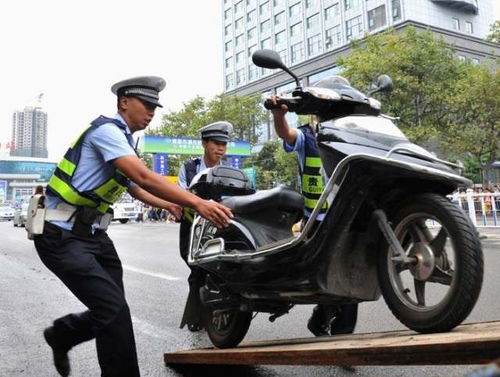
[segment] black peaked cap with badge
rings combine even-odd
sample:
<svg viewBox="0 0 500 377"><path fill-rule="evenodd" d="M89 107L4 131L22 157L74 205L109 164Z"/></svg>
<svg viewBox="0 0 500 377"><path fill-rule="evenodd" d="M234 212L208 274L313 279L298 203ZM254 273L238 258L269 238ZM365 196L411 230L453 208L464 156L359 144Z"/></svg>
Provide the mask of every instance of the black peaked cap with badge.
<svg viewBox="0 0 500 377"><path fill-rule="evenodd" d="M163 107L159 101L159 92L165 88L166 84L163 78L156 76L140 76L123 80L114 84L111 88L111 91L119 97L121 96L134 97L138 98L143 101L147 102L159 107Z"/></svg>
<svg viewBox="0 0 500 377"><path fill-rule="evenodd" d="M215 122L205 126L200 129L201 138L205 140L214 140L224 142L229 142L230 138L229 136L233 131L233 127L231 123L224 121Z"/></svg>

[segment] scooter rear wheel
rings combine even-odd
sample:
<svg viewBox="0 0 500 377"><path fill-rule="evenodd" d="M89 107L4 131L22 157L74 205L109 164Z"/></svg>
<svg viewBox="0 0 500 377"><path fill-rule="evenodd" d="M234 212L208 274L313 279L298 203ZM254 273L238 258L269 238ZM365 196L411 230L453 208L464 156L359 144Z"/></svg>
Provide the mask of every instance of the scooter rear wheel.
<svg viewBox="0 0 500 377"><path fill-rule="evenodd" d="M213 311L206 309L204 313L204 321L207 332L211 341L216 348L229 348L237 346L243 339L248 331L252 318L252 312L243 312L236 309L220 311Z"/></svg>
<svg viewBox="0 0 500 377"><path fill-rule="evenodd" d="M428 193L414 196L409 200L396 205L397 209L388 215L394 231L407 256L412 259L413 263L403 263L394 259L398 255L386 243L381 247L378 262L378 271L380 287L386 303L397 318L410 329L423 333L443 332L451 330L466 318L474 307L481 289L483 277L483 254L477 231L467 216L462 210L445 198L437 194Z"/></svg>

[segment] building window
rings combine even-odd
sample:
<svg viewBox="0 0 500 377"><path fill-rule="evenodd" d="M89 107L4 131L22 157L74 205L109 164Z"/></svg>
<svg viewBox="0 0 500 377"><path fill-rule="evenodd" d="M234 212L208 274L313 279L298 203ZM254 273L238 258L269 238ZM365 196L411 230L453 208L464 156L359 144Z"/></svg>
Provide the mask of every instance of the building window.
<svg viewBox="0 0 500 377"><path fill-rule="evenodd" d="M307 18L306 21L306 26L307 30L316 30L318 29L320 25L319 18L319 13L316 14Z"/></svg>
<svg viewBox="0 0 500 377"><path fill-rule="evenodd" d="M253 45L249 47L247 51L248 51L248 57L251 58L251 55L252 57L254 51L256 51L258 47L256 46L258 45Z"/></svg>
<svg viewBox="0 0 500 377"><path fill-rule="evenodd" d="M231 9L227 9L226 11L225 9L224 15L224 19L227 20L230 18L231 14Z"/></svg>
<svg viewBox="0 0 500 377"><path fill-rule="evenodd" d="M326 30L325 33L325 47L327 50L331 49L336 46L340 45L342 42L342 36L340 24L336 26Z"/></svg>
<svg viewBox="0 0 500 377"><path fill-rule="evenodd" d="M327 8L325 8L325 14L324 12L325 21L332 19L334 17L339 15L339 4L337 3Z"/></svg>
<svg viewBox="0 0 500 377"><path fill-rule="evenodd" d="M261 33L263 33L269 30L271 26L270 20L266 20L262 22L261 21L260 28Z"/></svg>
<svg viewBox="0 0 500 377"><path fill-rule="evenodd" d="M346 21L346 36L347 40L360 36L363 30L361 16L358 16Z"/></svg>
<svg viewBox="0 0 500 377"><path fill-rule="evenodd" d="M287 49L281 49L283 50L279 50L278 53L280 56L284 64L287 65L288 63L288 53Z"/></svg>
<svg viewBox="0 0 500 377"><path fill-rule="evenodd" d="M271 49L271 38L267 38L261 41L261 48L264 49Z"/></svg>
<svg viewBox="0 0 500 377"><path fill-rule="evenodd" d="M467 60L465 56L463 55L458 55L458 59L463 62L465 62Z"/></svg>
<svg viewBox="0 0 500 377"><path fill-rule="evenodd" d="M250 11L247 14L247 22L253 22L256 18L256 11L255 9Z"/></svg>
<svg viewBox="0 0 500 377"><path fill-rule="evenodd" d="M301 42L291 45L291 62L292 64L300 61L303 60L303 49L302 42Z"/></svg>
<svg viewBox="0 0 500 377"><path fill-rule="evenodd" d="M385 26L387 22L386 18L386 14L385 5L382 5L378 7L369 11L368 12L368 23L369 29L370 31L381 27Z"/></svg>
<svg viewBox="0 0 500 377"><path fill-rule="evenodd" d="M300 22L296 24L291 26L290 30L290 34L292 37L303 34L302 33L302 23Z"/></svg>
<svg viewBox="0 0 500 377"><path fill-rule="evenodd" d="M238 30L243 26L243 17L241 17L235 21L235 29Z"/></svg>
<svg viewBox="0 0 500 377"><path fill-rule="evenodd" d="M277 26L283 24L285 21L285 12L283 11L278 14L275 15L274 20L275 26Z"/></svg>
<svg viewBox="0 0 500 377"><path fill-rule="evenodd" d="M273 3L274 7L279 7L285 4L285 0L274 0Z"/></svg>
<svg viewBox="0 0 500 377"><path fill-rule="evenodd" d="M258 76L258 67L252 65L248 67L248 80L250 81L256 79Z"/></svg>
<svg viewBox="0 0 500 377"><path fill-rule="evenodd" d="M230 57L226 59L225 62L225 68L228 69L231 65L232 58Z"/></svg>
<svg viewBox="0 0 500 377"><path fill-rule="evenodd" d="M231 72L230 74L226 75L226 89L232 88L234 86L233 75Z"/></svg>
<svg viewBox="0 0 500 377"><path fill-rule="evenodd" d="M480 59L476 58L472 58L471 61L474 65L476 65L480 63Z"/></svg>
<svg viewBox="0 0 500 377"><path fill-rule="evenodd" d="M452 26L454 30L460 30L460 22L458 18L454 18L453 16L452 21Z"/></svg>
<svg viewBox="0 0 500 377"><path fill-rule="evenodd" d="M246 0L246 6L249 7L254 5L255 4L255 0Z"/></svg>
<svg viewBox="0 0 500 377"><path fill-rule="evenodd" d="M305 5L307 9L311 8L315 6L316 6L317 0L305 0Z"/></svg>
<svg viewBox="0 0 500 377"><path fill-rule="evenodd" d="M253 39L256 35L256 27L254 27L252 28L247 31L247 39Z"/></svg>
<svg viewBox="0 0 500 377"><path fill-rule="evenodd" d="M241 85L245 80L245 69L243 68L236 71L236 85Z"/></svg>
<svg viewBox="0 0 500 377"><path fill-rule="evenodd" d="M321 39L320 34L318 34L311 37L307 38L307 52L309 56L312 56L317 54L321 52Z"/></svg>
<svg viewBox="0 0 500 377"><path fill-rule="evenodd" d="M401 19L401 5L400 0L392 0L392 15L393 21L396 21Z"/></svg>
<svg viewBox="0 0 500 377"><path fill-rule="evenodd" d="M243 35L244 34L239 34L241 35L236 36L235 41L235 46L238 46L243 43L244 40Z"/></svg>
<svg viewBox="0 0 500 377"><path fill-rule="evenodd" d="M267 2L262 3L259 7L260 14L262 14L266 13L270 11L270 5L269 1L265 1Z"/></svg>
<svg viewBox="0 0 500 377"><path fill-rule="evenodd" d="M344 0L344 6L346 11L349 10L351 10L357 8L359 5L359 0Z"/></svg>
<svg viewBox="0 0 500 377"><path fill-rule="evenodd" d="M225 43L225 51L227 52L231 50L232 48L232 41L229 41Z"/></svg>
<svg viewBox="0 0 500 377"><path fill-rule="evenodd" d="M289 16L292 17L296 15L302 14L301 13L301 3L297 3L293 5L289 8Z"/></svg>
<svg viewBox="0 0 500 377"><path fill-rule="evenodd" d="M240 1L234 5L234 7L235 13L238 13L243 10L243 2L242 0Z"/></svg>
<svg viewBox="0 0 500 377"><path fill-rule="evenodd" d="M242 63L244 59L244 51L241 51L236 54L236 64Z"/></svg>
<svg viewBox="0 0 500 377"><path fill-rule="evenodd" d="M465 22L466 28L467 33L473 34L473 24L471 22L467 21Z"/></svg>
<svg viewBox="0 0 500 377"><path fill-rule="evenodd" d="M278 46L285 43L286 40L285 31L278 32L280 33L275 34L275 46Z"/></svg>
<svg viewBox="0 0 500 377"><path fill-rule="evenodd" d="M230 35L231 31L231 25L227 25L226 27L225 25L224 32L225 36L226 36Z"/></svg>

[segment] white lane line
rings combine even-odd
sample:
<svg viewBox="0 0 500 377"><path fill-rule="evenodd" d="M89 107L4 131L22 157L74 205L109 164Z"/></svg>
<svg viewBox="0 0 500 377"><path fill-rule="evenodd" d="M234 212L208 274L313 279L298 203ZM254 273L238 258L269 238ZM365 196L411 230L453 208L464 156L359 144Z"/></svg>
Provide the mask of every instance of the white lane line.
<svg viewBox="0 0 500 377"><path fill-rule="evenodd" d="M132 320L134 325L134 329L148 336L153 338L166 340L170 341L174 344L178 343L178 338L173 334L171 332L154 325L146 321L140 319L132 315Z"/></svg>
<svg viewBox="0 0 500 377"><path fill-rule="evenodd" d="M154 277L160 278L165 280L172 281L180 280L180 278L178 277L173 276L165 274L152 272L150 271L134 267L127 265L122 265L123 269L133 272L134 272Z"/></svg>

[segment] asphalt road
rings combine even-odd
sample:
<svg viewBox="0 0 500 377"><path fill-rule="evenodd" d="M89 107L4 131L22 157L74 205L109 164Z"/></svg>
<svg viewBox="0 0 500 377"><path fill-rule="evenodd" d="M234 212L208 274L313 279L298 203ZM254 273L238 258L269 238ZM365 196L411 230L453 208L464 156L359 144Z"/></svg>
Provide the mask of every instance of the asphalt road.
<svg viewBox="0 0 500 377"><path fill-rule="evenodd" d="M199 377L276 376L466 376L473 367L468 366L434 367L357 367L353 370L336 367L307 367L287 366L229 367L219 368L203 366L192 369L174 370L165 366L163 362L163 352L198 347L211 346L205 332L193 333L178 328L187 292L186 278L189 271L178 255L177 240L178 225L174 224L112 224L109 233L114 241L124 266L124 279L127 296L133 319L142 376L195 376ZM39 260L32 242L27 240L24 229L12 227L12 222L0 222L0 377L18 376L31 377L57 376L52 364L50 349L43 341L42 332L56 317L85 309L63 285ZM500 231L482 231L489 236L483 242L485 257L485 279L480 299L466 322L495 320L500 319L500 301L497 296L500 283ZM266 314L259 314L253 321L245 341L310 336L306 328L306 322L311 312L312 306L301 306L293 309L289 315L278 318L275 323L270 323ZM361 304L356 332L369 332L400 329L404 328L392 315L381 298L378 302ZM100 376L98 367L94 342L88 342L74 348L70 353L73 376Z"/></svg>

